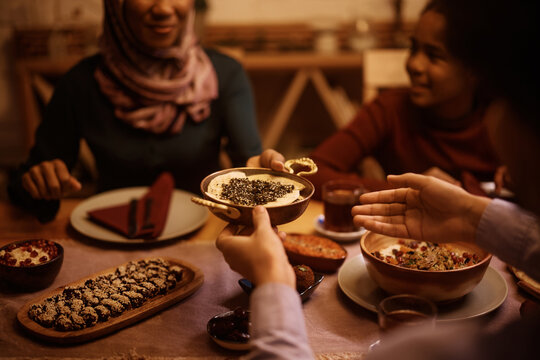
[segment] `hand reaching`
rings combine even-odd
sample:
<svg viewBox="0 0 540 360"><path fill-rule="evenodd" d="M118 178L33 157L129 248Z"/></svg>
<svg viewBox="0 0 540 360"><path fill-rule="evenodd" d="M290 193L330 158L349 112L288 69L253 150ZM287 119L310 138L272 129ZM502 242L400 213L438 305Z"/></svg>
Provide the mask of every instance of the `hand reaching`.
<svg viewBox="0 0 540 360"><path fill-rule="evenodd" d="M228 225L219 235L216 242L216 246L223 254L231 269L241 274L255 284L260 285L267 282L275 282L284 283L295 288L295 277L293 269L289 262L280 238L271 226L269 216L265 208L261 206L256 206L253 211L254 232L250 235L235 235L238 229L237 225Z"/></svg>
<svg viewBox="0 0 540 360"><path fill-rule="evenodd" d="M432 176L436 178L457 186L462 187L462 186L461 182L457 180L450 175L448 173L437 167L432 167L422 173L424 174L422 175L428 176Z"/></svg>
<svg viewBox="0 0 540 360"><path fill-rule="evenodd" d="M391 236L409 238L433 242L442 242L465 241L474 242L477 225L484 210L490 200L486 198L472 195L460 188L438 179L421 175L411 173L397 176L388 175L388 183L397 189L363 194L360 198L361 205L353 207L352 212L356 226L362 226L371 231Z"/></svg>
<svg viewBox="0 0 540 360"><path fill-rule="evenodd" d="M272 149L267 149L260 155L252 157L247 161L247 166L254 167L260 167L269 168L276 171L285 171L284 164L285 159L282 154Z"/></svg>
<svg viewBox="0 0 540 360"><path fill-rule="evenodd" d="M24 189L35 199L41 199L48 200L59 199L81 189L81 185L78 180L71 175L64 162L58 159L42 162L30 168L22 177L22 184Z"/></svg>

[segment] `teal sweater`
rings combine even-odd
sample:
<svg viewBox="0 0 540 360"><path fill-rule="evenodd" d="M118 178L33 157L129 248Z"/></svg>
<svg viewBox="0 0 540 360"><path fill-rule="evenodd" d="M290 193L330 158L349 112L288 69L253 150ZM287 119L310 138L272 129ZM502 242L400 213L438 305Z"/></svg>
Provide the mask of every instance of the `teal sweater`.
<svg viewBox="0 0 540 360"><path fill-rule="evenodd" d="M218 76L219 96L211 105L211 116L198 124L188 118L181 133L158 135L134 128L115 118L112 105L102 93L93 75L102 58L97 55L84 59L67 73L58 83L53 96L45 111L44 118L36 133L35 144L27 161L12 174L8 189L11 201L31 211L42 221L53 220L60 205L58 201L34 201L21 186L21 175L32 166L46 160L61 159L72 169L78 157L80 139L85 139L94 155L99 176L97 187L101 191L124 187L150 185L162 171L169 171L173 174L177 188L199 193L199 182L207 175L219 169L219 156L222 137L227 138L227 151L235 166L243 166L248 158L261 152L261 146L256 122L253 97L249 81L241 65L233 59L213 50L206 50Z"/></svg>

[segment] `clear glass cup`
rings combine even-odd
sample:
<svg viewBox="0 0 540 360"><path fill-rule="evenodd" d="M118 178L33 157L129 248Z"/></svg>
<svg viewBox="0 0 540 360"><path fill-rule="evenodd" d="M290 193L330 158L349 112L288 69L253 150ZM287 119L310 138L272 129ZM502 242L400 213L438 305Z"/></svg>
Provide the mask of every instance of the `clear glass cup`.
<svg viewBox="0 0 540 360"><path fill-rule="evenodd" d="M326 230L338 232L352 232L360 230L353 224L353 218L351 213L352 207L359 204L359 196L364 193L365 189L359 183L345 180L333 180L323 184L322 190L322 197L324 205L324 217L325 215L324 227Z"/></svg>
<svg viewBox="0 0 540 360"><path fill-rule="evenodd" d="M413 327L421 325L426 326L430 325L434 327L438 311L436 306L430 299L414 295L404 294L391 296L384 299L380 302L377 308L378 316L378 320L380 328L383 332L388 332L399 327Z"/></svg>
<svg viewBox="0 0 540 360"><path fill-rule="evenodd" d="M377 305L378 323L383 336L399 328L404 328L411 329L417 327L430 327L435 328L435 325L438 312L437 307L434 302L426 298L419 296L407 294L389 296L383 300ZM370 351L380 344L381 340L378 340L369 346Z"/></svg>

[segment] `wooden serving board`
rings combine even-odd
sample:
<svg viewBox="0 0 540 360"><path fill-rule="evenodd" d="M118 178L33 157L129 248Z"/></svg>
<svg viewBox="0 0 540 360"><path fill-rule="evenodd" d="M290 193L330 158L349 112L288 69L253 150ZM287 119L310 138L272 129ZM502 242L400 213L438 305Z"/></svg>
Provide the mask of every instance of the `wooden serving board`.
<svg viewBox="0 0 540 360"><path fill-rule="evenodd" d="M32 304L38 303L51 296L61 293L65 287L84 285L85 281L107 273L113 272L117 267L128 264L122 264L99 272L66 285L60 287L30 301L23 305L17 314L17 318L20 324L30 333L42 339L58 343L71 343L84 342L111 333L152 315L195 293L202 285L204 281L204 274L200 269L186 262L179 260L161 256L161 258L167 261L172 265L176 265L181 266L184 270L182 280L176 284L176 287L165 294L156 296L151 299L146 301L142 306L128 310L116 317L110 317L106 322L98 322L96 325L79 330L67 331L59 331L52 328L47 328L42 326L28 317L28 311Z"/></svg>

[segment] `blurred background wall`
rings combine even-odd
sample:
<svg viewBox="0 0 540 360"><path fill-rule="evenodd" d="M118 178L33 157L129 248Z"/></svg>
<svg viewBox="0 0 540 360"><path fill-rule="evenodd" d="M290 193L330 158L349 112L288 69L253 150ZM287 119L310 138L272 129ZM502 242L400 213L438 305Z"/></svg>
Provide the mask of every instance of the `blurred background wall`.
<svg viewBox="0 0 540 360"><path fill-rule="evenodd" d="M60 57L65 55L66 47L58 46L58 42L67 40L55 38L55 34L67 28L84 28L85 30L76 34L80 42L81 37L95 38L99 32L99 28L102 16L102 0L0 0L0 95L0 162L0 166L10 166L17 163L27 155L22 140L21 108L17 88L19 79L16 75L16 66L20 59L16 52L32 53L34 45L23 43L21 49L21 42L16 40L17 31L29 29L48 29L47 49L49 57ZM358 20L390 22L394 20L396 2L401 3L401 17L404 22L413 22L424 4L425 0L354 0L207 0L204 21L206 27L226 25L303 23L326 27L341 23L353 23ZM96 51L95 42L89 40L83 48L78 49L79 54L90 54Z"/></svg>

